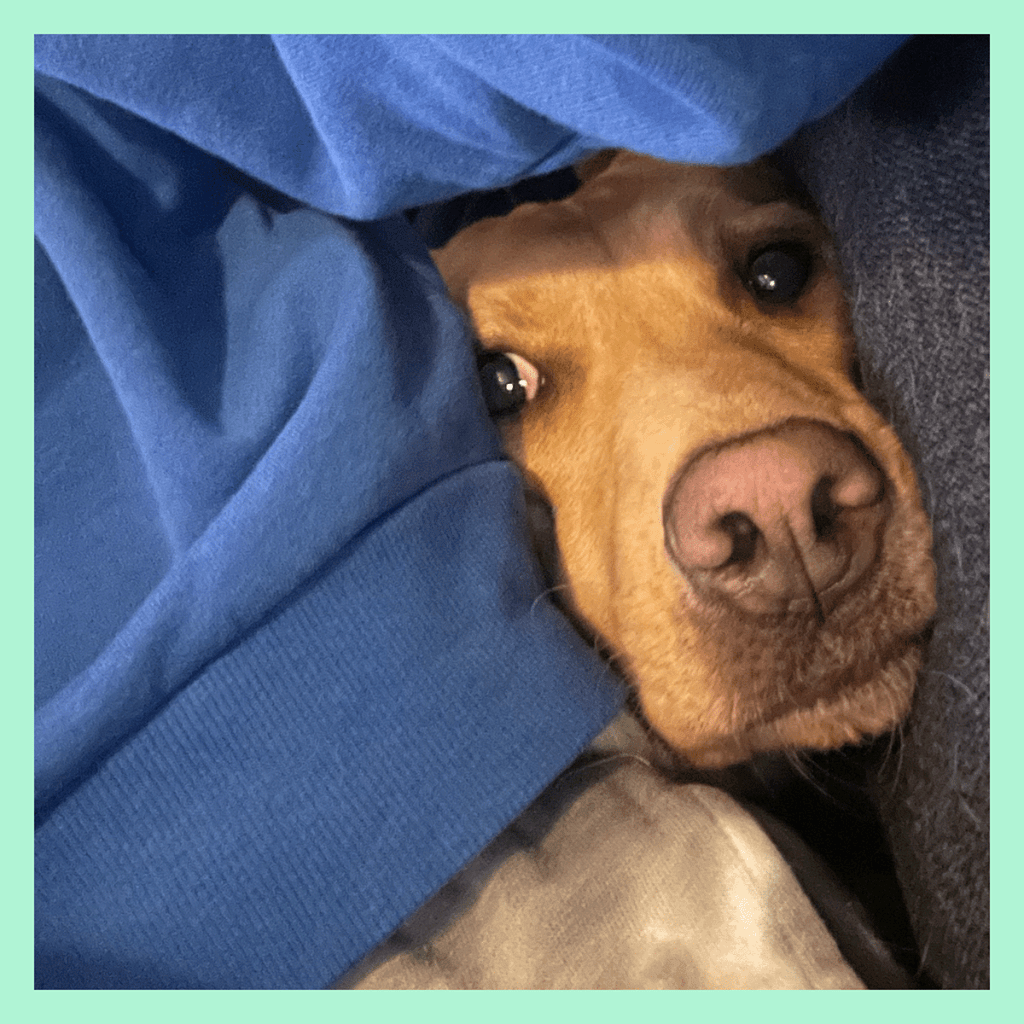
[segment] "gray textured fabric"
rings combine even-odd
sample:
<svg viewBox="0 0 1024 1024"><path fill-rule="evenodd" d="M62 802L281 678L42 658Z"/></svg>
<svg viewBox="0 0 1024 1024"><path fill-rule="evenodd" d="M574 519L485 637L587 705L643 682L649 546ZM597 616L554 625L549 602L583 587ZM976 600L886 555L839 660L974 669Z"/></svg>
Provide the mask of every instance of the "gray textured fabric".
<svg viewBox="0 0 1024 1024"><path fill-rule="evenodd" d="M926 973L943 988L979 988L989 986L988 784L988 513L988 37L924 37L913 40L838 111L800 135L788 153L835 233L851 294L866 393L894 424L921 475L925 502L933 521L939 581L939 613L916 700L899 751L878 770L876 790Z"/></svg>
<svg viewBox="0 0 1024 1024"><path fill-rule="evenodd" d="M644 748L635 722L622 715L594 744L590 760L572 768L500 837L337 987L367 989L859 989L863 987L775 846L753 818L725 793L709 786L675 783L632 750Z"/></svg>

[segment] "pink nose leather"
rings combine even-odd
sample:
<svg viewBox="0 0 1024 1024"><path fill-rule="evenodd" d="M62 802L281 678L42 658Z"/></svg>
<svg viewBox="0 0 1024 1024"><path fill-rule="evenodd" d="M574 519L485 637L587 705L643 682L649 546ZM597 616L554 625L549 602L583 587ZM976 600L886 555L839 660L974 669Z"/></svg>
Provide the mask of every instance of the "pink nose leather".
<svg viewBox="0 0 1024 1024"><path fill-rule="evenodd" d="M884 476L858 441L828 425L810 421L792 421L781 426L723 443L701 454L684 469L668 491L664 511L666 545L670 556L699 595L722 601L751 614L780 614L812 611L820 621L868 572L877 556L888 507Z"/></svg>

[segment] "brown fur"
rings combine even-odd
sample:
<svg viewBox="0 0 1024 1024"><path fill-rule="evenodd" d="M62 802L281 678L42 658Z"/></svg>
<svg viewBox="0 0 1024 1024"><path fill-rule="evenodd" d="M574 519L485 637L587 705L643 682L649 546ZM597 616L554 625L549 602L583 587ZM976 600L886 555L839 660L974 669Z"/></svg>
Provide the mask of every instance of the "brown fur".
<svg viewBox="0 0 1024 1024"><path fill-rule="evenodd" d="M817 217L764 164L735 169L682 166L626 153L594 162L582 187L566 201L521 206L506 217L476 223L434 255L452 295L469 313L483 349L514 352L537 367L545 380L534 401L502 427L508 452L553 506L570 611L604 641L637 691L645 716L662 737L696 764L720 766L768 749L831 747L889 730L908 710L920 657L920 634L934 612L934 576L927 523L910 463L892 431L850 382L853 334L828 235ZM808 612L750 616L703 598L666 555L664 503L677 474L707 448L790 422L825 423L859 439L885 477L887 516L874 563L864 579L820 621ZM813 278L795 304L767 311L747 292L738 270L754 248L782 239L801 242L815 254Z"/></svg>

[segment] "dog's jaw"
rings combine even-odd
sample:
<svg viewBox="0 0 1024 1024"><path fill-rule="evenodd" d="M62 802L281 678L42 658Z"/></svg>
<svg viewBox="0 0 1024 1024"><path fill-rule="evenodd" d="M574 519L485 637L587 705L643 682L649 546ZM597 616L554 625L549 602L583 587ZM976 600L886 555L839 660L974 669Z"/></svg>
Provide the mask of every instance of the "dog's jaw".
<svg viewBox="0 0 1024 1024"><path fill-rule="evenodd" d="M864 683L844 688L834 695L820 697L810 706L797 709L702 746L671 744L689 763L702 768L721 768L744 761L758 753L785 750L827 750L858 742L889 732L904 719L910 709L917 675L922 661L921 644L911 643L876 676Z"/></svg>

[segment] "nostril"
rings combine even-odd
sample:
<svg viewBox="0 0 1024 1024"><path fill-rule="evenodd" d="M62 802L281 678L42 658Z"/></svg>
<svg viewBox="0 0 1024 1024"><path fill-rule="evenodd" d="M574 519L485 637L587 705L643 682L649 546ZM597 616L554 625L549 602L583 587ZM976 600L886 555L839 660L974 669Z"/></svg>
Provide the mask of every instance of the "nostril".
<svg viewBox="0 0 1024 1024"><path fill-rule="evenodd" d="M826 476L822 478L812 491L810 502L810 510L816 539L823 542L828 542L836 536L840 508L833 499L832 492L835 482L834 478Z"/></svg>
<svg viewBox="0 0 1024 1024"><path fill-rule="evenodd" d="M718 526L729 538L731 545L729 557L722 567L738 565L746 565L752 562L755 558L760 532L749 516L741 512L730 512L719 519Z"/></svg>

